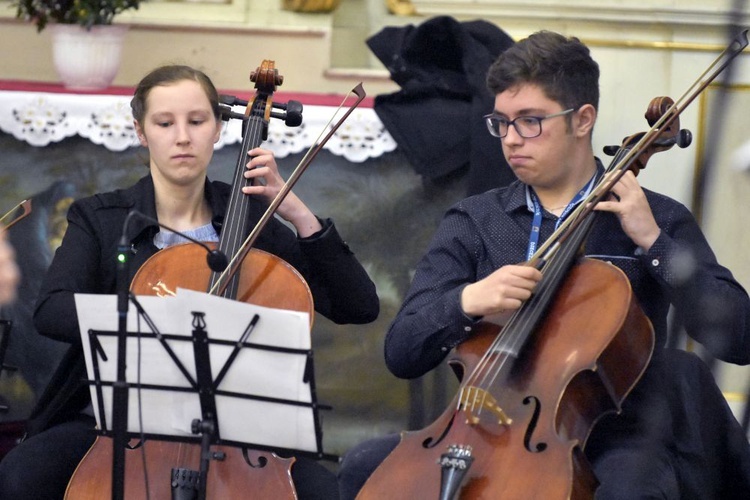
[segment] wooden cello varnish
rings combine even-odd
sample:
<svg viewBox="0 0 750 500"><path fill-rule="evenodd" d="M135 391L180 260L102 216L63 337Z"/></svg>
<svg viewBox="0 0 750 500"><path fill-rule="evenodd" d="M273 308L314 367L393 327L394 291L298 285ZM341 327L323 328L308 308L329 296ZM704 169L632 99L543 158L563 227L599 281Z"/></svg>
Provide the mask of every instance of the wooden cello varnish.
<svg viewBox="0 0 750 500"><path fill-rule="evenodd" d="M231 446L211 446L212 453L224 454L223 460L212 460L208 470L207 498L226 499L290 499L297 497L291 478L291 469L294 459L279 457L273 453ZM312 299L308 286L295 269L283 260L265 252L253 249L248 255L243 266L248 271L241 274L238 300L262 306L288 309L312 314ZM135 276L131 291L137 295L168 294L179 287L200 291L206 288L211 273L206 266L206 251L196 244L186 244L163 249L148 260ZM171 473L174 468L200 470L200 444L149 439L144 442L150 499L170 499L172 494ZM111 496L112 438L100 436L75 471L67 490L66 499L85 500L100 500ZM125 499L146 499L146 484L140 447L126 451L125 484Z"/></svg>
<svg viewBox="0 0 750 500"><path fill-rule="evenodd" d="M548 321L539 329L533 346L525 351L492 387L492 399L498 403L503 415L486 406L481 412L461 406L459 392L447 411L428 427L420 431L402 433L401 442L369 479L357 499L364 500L388 498L394 500L421 498L500 499L591 499L597 483L581 452L592 425L603 412L616 410L648 364L653 346L653 335L650 323L633 299L627 277L615 267L599 261L586 260L574 267L560 292L560 297L547 312ZM458 347L453 363L460 373L472 372L498 333L498 327L487 324L481 333ZM443 470L464 467L461 450L469 447L472 460L460 482L460 493L456 496L444 496ZM501 358L511 356L505 352L491 355Z"/></svg>

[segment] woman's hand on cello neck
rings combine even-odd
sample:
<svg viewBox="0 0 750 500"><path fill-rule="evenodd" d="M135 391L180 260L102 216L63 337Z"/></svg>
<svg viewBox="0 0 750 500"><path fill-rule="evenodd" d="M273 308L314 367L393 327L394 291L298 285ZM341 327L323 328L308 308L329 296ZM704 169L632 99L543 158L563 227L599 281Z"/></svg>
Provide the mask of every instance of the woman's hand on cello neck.
<svg viewBox="0 0 750 500"><path fill-rule="evenodd" d="M279 173L277 164L272 152L261 148L254 148L248 152L250 160L247 164L246 178L253 180L253 185L243 188L244 194L260 196L270 203L274 200L286 183ZM322 229L320 222L310 209L293 192L289 192L277 209L277 213L285 220L293 224L300 238L311 236Z"/></svg>

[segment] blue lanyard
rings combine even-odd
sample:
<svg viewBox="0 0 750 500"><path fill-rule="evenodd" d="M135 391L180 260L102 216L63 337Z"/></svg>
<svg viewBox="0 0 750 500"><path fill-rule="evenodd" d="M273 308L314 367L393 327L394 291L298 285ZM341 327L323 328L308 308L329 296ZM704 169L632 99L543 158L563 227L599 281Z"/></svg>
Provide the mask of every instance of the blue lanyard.
<svg viewBox="0 0 750 500"><path fill-rule="evenodd" d="M531 259L536 251L540 235L542 219L542 207L534 190L530 186L526 186L527 203L530 209L533 207L534 216L533 217L527 253L527 261ZM594 185L597 176L596 172L591 179L573 198L567 205L559 217L555 225L556 230L561 223L575 207L579 203L590 193Z"/></svg>

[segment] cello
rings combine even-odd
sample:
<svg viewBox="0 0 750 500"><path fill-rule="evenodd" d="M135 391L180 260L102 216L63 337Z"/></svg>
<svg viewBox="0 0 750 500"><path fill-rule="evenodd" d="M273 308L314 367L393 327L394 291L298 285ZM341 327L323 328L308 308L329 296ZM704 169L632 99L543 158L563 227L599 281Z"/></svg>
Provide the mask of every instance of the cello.
<svg viewBox="0 0 750 500"><path fill-rule="evenodd" d="M243 241L248 232L248 198L240 191L248 182L243 175L246 169L246 152L260 145L266 134L266 127L271 117L280 117L271 109L278 106L270 100L272 92L283 80L270 61L266 61L250 76L258 89L256 97L249 103L243 119L246 123L224 225L217 248L226 255L235 255L230 268L223 273L213 272L206 267L204 245L191 243L169 247L156 253L138 270L130 286L130 293L136 295L170 295L179 287L219 294L223 297L269 307L281 308L309 313L312 323L313 311L312 297L306 282L293 267L278 257L248 246L249 237ZM104 498L114 489L112 478L114 455L119 451L125 453L124 493L127 498L168 498L175 493L175 486L200 490L200 498L230 498L251 495L258 498L296 498L290 471L295 458L282 458L270 451L262 451L248 447L210 443L210 466L205 477L195 473L202 466L201 445L196 443L148 439L120 449L110 436L99 436L76 470L68 486L65 498ZM257 235L291 188L290 178L250 235ZM301 120L292 116L292 106L287 105L287 125Z"/></svg>
<svg viewBox="0 0 750 500"><path fill-rule="evenodd" d="M581 257L581 250L596 216L593 206L606 197L626 172L644 167L650 155L676 145L687 146L691 134L679 130L678 115L729 62L721 61L715 70L675 103L666 97L653 100L646 115L652 130L627 138L595 188L527 262L543 274L532 295L502 328L487 322L456 348L450 361L460 380L459 389L448 409L426 429L402 433L400 443L372 474L359 493L358 500L378 498L406 499L415 498L464 499L593 498L598 482L583 453L593 425L605 414L617 412L648 366L654 347L653 328L635 299L626 275L609 263ZM735 42L729 60L741 52L747 45L746 31Z"/></svg>

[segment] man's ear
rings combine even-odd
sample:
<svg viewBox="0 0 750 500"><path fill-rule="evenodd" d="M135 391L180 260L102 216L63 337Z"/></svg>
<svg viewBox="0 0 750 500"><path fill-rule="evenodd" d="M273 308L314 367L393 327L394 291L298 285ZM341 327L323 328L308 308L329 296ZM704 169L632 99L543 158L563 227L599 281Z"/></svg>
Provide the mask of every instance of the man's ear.
<svg viewBox="0 0 750 500"><path fill-rule="evenodd" d="M137 136L139 141L142 146L147 147L148 147L148 145L146 137L142 127L141 126L138 121L134 121L134 125Z"/></svg>
<svg viewBox="0 0 750 500"><path fill-rule="evenodd" d="M597 115L597 111L593 105L589 104L585 104L576 112L578 119L575 124L575 134L582 137L590 135L596 121Z"/></svg>

